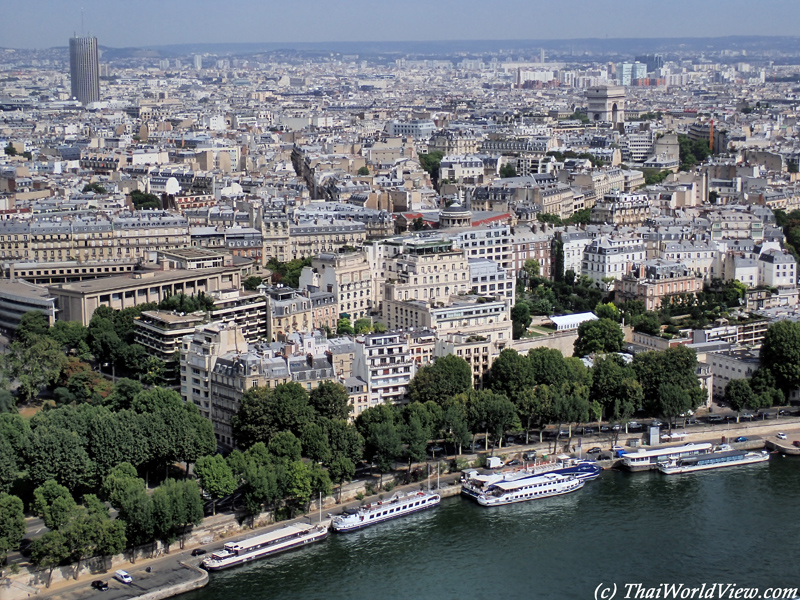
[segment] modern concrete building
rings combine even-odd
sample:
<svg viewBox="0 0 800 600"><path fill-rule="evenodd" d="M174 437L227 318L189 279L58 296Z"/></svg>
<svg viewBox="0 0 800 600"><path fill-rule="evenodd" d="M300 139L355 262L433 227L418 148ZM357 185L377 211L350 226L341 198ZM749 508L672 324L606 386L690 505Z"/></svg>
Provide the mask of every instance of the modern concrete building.
<svg viewBox="0 0 800 600"><path fill-rule="evenodd" d="M0 329L11 333L16 329L22 316L27 312L37 310L46 315L51 326L55 323L56 315L56 300L46 288L23 281L16 281L0 280Z"/></svg>
<svg viewBox="0 0 800 600"><path fill-rule="evenodd" d="M74 37L69 40L70 61L71 95L84 105L100 101L99 74L99 59L97 37Z"/></svg>

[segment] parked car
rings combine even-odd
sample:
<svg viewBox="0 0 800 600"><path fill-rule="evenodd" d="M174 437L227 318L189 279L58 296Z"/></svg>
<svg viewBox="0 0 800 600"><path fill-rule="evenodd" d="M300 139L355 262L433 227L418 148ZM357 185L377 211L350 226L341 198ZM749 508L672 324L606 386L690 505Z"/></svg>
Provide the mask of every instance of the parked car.
<svg viewBox="0 0 800 600"><path fill-rule="evenodd" d="M793 443L794 446L800 448L800 440L794 440Z"/></svg>
<svg viewBox="0 0 800 600"><path fill-rule="evenodd" d="M790 412L788 410L784 409L780 409L777 414L780 416L786 416L790 415Z"/></svg>
<svg viewBox="0 0 800 600"><path fill-rule="evenodd" d="M640 429L643 428L641 424L635 421L630 421L627 426L629 431Z"/></svg>
<svg viewBox="0 0 800 600"><path fill-rule="evenodd" d="M621 430L622 428L622 427L618 422L611 427L611 430L616 432Z"/></svg>
<svg viewBox="0 0 800 600"><path fill-rule="evenodd" d="M598 454L602 452L602 449L599 447L593 447L587 451L587 454Z"/></svg>
<svg viewBox="0 0 800 600"><path fill-rule="evenodd" d="M608 425L601 425L599 429L601 433L606 433L612 430L611 429Z"/></svg>
<svg viewBox="0 0 800 600"><path fill-rule="evenodd" d="M531 451L523 453L522 459L526 461L532 461L536 460L537 455L536 451Z"/></svg>
<svg viewBox="0 0 800 600"><path fill-rule="evenodd" d="M665 424L664 423L657 419L656 419L651 422L651 426L656 427L661 427Z"/></svg>
<svg viewBox="0 0 800 600"><path fill-rule="evenodd" d="M197 548L192 550L191 555L194 556L198 556L206 554L206 550L202 548Z"/></svg>
<svg viewBox="0 0 800 600"><path fill-rule="evenodd" d="M723 417L724 416L715 414L713 415L709 415L706 420L710 423L719 423L723 421Z"/></svg>
<svg viewBox="0 0 800 600"><path fill-rule="evenodd" d="M108 583L104 581L100 580L96 580L91 582L91 587L100 591L107 591L109 588Z"/></svg>
<svg viewBox="0 0 800 600"><path fill-rule="evenodd" d="M522 463L517 459L512 459L512 460L506 463L505 466L518 466Z"/></svg>
<svg viewBox="0 0 800 600"><path fill-rule="evenodd" d="M780 432L776 434L777 439L784 440L788 439L787 438L786 434L782 432Z"/></svg>
<svg viewBox="0 0 800 600"><path fill-rule="evenodd" d="M599 454L596 459L596 460L600 461L601 460L611 460L611 456L607 454Z"/></svg>
<svg viewBox="0 0 800 600"><path fill-rule="evenodd" d="M754 416L752 413L743 413L741 416L741 418L751 420L755 417Z"/></svg>
<svg viewBox="0 0 800 600"><path fill-rule="evenodd" d="M597 429L593 427L585 427L584 430L584 434L587 435L592 435L597 433Z"/></svg>
<svg viewBox="0 0 800 600"><path fill-rule="evenodd" d="M735 442L742 443L740 442L745 442L749 441L748 437L740 436L735 439Z"/></svg>

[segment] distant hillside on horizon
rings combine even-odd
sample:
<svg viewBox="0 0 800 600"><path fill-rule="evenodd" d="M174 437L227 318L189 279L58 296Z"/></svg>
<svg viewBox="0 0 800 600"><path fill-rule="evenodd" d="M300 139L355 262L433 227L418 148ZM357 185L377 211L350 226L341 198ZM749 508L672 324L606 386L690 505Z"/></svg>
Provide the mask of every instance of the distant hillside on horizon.
<svg viewBox="0 0 800 600"><path fill-rule="evenodd" d="M247 54L292 51L307 53L320 53L361 54L365 55L386 54L432 56L449 55L456 53L480 54L488 52L537 50L541 48L562 54L569 53L579 56L586 52L597 54L636 54L658 52L712 52L728 49L762 52L767 51L800 52L800 37L790 36L727 36L707 38L604 38L544 40L462 40L414 41L281 42L243 43L202 43L154 45L135 48L115 48L102 44L105 56L109 58L119 58L141 56L177 56L191 54Z"/></svg>

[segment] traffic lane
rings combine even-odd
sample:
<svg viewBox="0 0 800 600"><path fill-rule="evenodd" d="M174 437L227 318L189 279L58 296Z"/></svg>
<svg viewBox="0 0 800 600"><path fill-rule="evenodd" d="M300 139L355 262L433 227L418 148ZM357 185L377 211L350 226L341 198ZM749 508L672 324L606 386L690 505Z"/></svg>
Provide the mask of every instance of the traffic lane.
<svg viewBox="0 0 800 600"><path fill-rule="evenodd" d="M104 600L122 600L139 596L154 590L182 583L197 576L195 572L179 563L181 559L195 563L197 559L188 557L186 553L177 553L171 560L161 561L154 565L150 564L151 572L147 572L145 566L130 565L126 566L120 565L120 569L128 572L133 580L131 584L124 584L113 578L114 571L96 574L78 586L47 595L50 598L60 600L86 600L100 597ZM107 581L109 587L107 591L94 590L91 586L91 582L95 580Z"/></svg>

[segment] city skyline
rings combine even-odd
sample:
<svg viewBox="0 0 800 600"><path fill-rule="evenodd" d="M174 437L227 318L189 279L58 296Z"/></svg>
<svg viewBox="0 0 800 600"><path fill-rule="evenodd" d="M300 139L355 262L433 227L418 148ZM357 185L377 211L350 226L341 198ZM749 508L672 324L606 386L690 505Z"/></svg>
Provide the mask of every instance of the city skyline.
<svg viewBox="0 0 800 600"><path fill-rule="evenodd" d="M288 43L365 41L502 40L654 37L718 37L732 35L796 35L800 19L789 0L775 0L754 10L752 4L743 0L710 0L701 4L679 0L664 8L645 0L607 0L599 5L577 0L557 4L512 0L499 7L474 0L442 2L434 5L411 0L402 11L387 3L367 3L360 0L345 0L332 7L317 0L307 0L299 11L296 5L273 5L245 0L232 7L204 0L161 3L145 0L139 3L136 14L149 16L143 23L133 19L127 6L92 0L16 4L0 25L0 46L8 48L34 49L63 46L72 35L96 36L103 47L137 47L170 44L212 43ZM186 23L176 30L175 23Z"/></svg>

